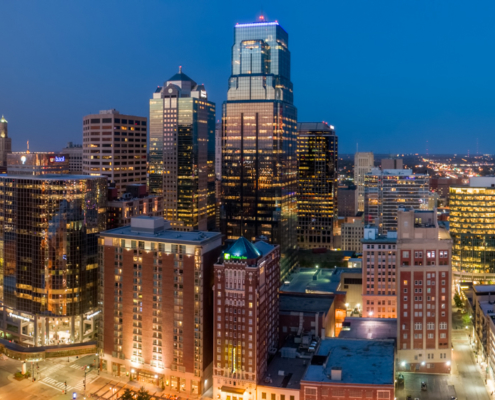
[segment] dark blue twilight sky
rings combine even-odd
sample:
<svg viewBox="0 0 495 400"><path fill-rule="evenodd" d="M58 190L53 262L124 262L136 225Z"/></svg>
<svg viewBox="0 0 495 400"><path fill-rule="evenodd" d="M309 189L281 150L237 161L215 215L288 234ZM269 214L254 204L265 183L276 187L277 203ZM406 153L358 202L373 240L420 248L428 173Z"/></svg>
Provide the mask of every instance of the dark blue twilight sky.
<svg viewBox="0 0 495 400"><path fill-rule="evenodd" d="M289 33L289 45L292 56L292 78L299 121L327 121L335 125L340 141L340 153L354 152L358 141L359 149L380 152L424 152L429 139L429 153L475 152L478 137L480 153L495 153L495 38L495 1L423 0L255 0L251 1L179 0L31 0L1 0L0 6L0 112L8 119L14 150L24 150L28 139L32 150L60 150L68 140L81 143L81 120L83 115L114 107L123 113L148 115L148 101L154 90L177 71L179 65L195 80L206 85L210 99L217 103L217 119L226 96L227 81L230 73L230 52L233 41L233 27L236 22L252 22L263 12L269 20L278 20Z"/></svg>

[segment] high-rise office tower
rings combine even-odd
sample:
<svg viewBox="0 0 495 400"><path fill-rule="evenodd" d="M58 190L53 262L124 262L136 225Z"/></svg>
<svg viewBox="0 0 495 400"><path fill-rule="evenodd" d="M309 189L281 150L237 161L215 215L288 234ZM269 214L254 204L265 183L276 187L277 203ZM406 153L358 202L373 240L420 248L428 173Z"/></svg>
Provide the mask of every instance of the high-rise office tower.
<svg viewBox="0 0 495 400"><path fill-rule="evenodd" d="M95 319L99 310L97 299L98 263L97 234L105 229L107 185L106 179L102 177L63 175L28 176L24 175L0 175L0 207L2 211L0 222L0 278L1 330L4 336L26 346L62 345L85 342L96 339Z"/></svg>
<svg viewBox="0 0 495 400"><path fill-rule="evenodd" d="M103 232L100 236L99 246L102 259L100 300L103 305L102 328L99 340L108 371L124 377L129 372L133 379L148 381L160 386L164 386L183 395L202 395L212 384L213 340L213 297L212 293L213 267L221 252L221 234L216 232L187 232L175 231L163 217L141 217L131 218L131 225Z"/></svg>
<svg viewBox="0 0 495 400"><path fill-rule="evenodd" d="M253 395L245 398L255 399L256 384L261 383L267 369L269 354L277 350L279 317L279 307L278 290L280 278L280 258L279 247L260 241L252 243L241 236L230 248L226 250L218 263L214 267L214 326L213 395L215 399L228 400L240 394L239 400L243 398L241 394L250 390Z"/></svg>
<svg viewBox="0 0 495 400"><path fill-rule="evenodd" d="M460 281L482 281L495 279L495 177L474 177L469 180L469 186L458 185L450 188L450 198L449 202L450 212L450 232L453 240L452 263L454 277Z"/></svg>
<svg viewBox="0 0 495 400"><path fill-rule="evenodd" d="M374 166L374 156L372 152L356 152L354 160L354 183L357 187L357 191L355 197L355 213L364 211L364 194L365 176Z"/></svg>
<svg viewBox="0 0 495 400"><path fill-rule="evenodd" d="M297 151L298 167L298 181L297 202L298 226L297 231L299 248L325 248L332 249L333 221L337 215L338 145L338 138L333 127L324 122L316 123L308 123L298 123Z"/></svg>
<svg viewBox="0 0 495 400"><path fill-rule="evenodd" d="M403 371L434 373L449 373L451 360L451 323L452 301L451 289L452 285L451 256L452 242L449 232L438 225L436 210L426 210L400 209L398 215L397 250L397 299L398 303L397 318L397 356L399 369Z"/></svg>
<svg viewBox="0 0 495 400"><path fill-rule="evenodd" d="M146 184L147 162L147 118L143 117L120 114L116 109L99 111L100 113L83 117L83 174L106 176L109 182L114 182L119 194L123 194L127 185L135 183Z"/></svg>
<svg viewBox="0 0 495 400"><path fill-rule="evenodd" d="M3 173L7 171L7 155L12 152L11 143L11 138L8 137L8 122L3 115L0 119L0 173Z"/></svg>
<svg viewBox="0 0 495 400"><path fill-rule="evenodd" d="M297 182L297 111L293 104L293 92L290 77L290 53L288 47L288 33L276 22L261 22L237 24L234 29L234 44L232 48L232 72L229 82L227 100L223 105L222 207L221 214L221 230L227 239L236 239L243 236L249 240L263 236L268 242L281 245L281 279L285 277L295 265L297 240L297 206L296 202Z"/></svg>
<svg viewBox="0 0 495 400"><path fill-rule="evenodd" d="M166 81L164 85L157 88L150 102L150 156L149 177L150 193L164 195L164 216L175 228L187 230L195 229L204 230L213 230L215 225L215 104L209 101L204 85L196 83L179 68L179 72Z"/></svg>
<svg viewBox="0 0 495 400"><path fill-rule="evenodd" d="M365 175L365 223L369 224L373 223L378 226L380 234L386 234L390 229L395 230L397 227L397 212L400 207L406 207L425 210L429 209L429 200L430 196L429 187L429 176L425 174L413 174L412 170L408 169L398 169L382 170L373 167L372 171Z"/></svg>

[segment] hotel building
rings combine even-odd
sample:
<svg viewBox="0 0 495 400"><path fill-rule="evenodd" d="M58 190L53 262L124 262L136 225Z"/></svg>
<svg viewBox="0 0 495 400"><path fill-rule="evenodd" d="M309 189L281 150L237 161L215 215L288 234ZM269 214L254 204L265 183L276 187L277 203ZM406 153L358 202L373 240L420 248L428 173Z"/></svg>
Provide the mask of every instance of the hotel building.
<svg viewBox="0 0 495 400"><path fill-rule="evenodd" d="M114 183L120 194L124 193L127 184L136 183L146 184L147 164L147 118L120 114L116 109L102 111L98 114L86 115L83 119L83 174L94 175L101 175L107 177L109 183Z"/></svg>
<svg viewBox="0 0 495 400"><path fill-rule="evenodd" d="M99 338L99 348L103 350L102 368L119 376L125 375L142 382L149 382L178 392L180 396L201 395L212 385L213 339L213 309L211 287L213 266L221 251L221 234L212 232L182 232L171 229L169 222L160 217L132 217L131 225L100 233L99 248L102 266L100 270L100 301L103 306L103 320Z"/></svg>
<svg viewBox="0 0 495 400"><path fill-rule="evenodd" d="M23 346L58 346L96 340L96 317L100 311L97 300L98 260L97 234L105 229L107 183L104 177L64 175L29 176L25 175L0 175L0 311L0 329L2 336Z"/></svg>
<svg viewBox="0 0 495 400"><path fill-rule="evenodd" d="M280 245L281 257L281 279L285 278L296 264L297 232L297 111L293 103L293 87L290 78L290 57L288 34L279 23L262 21L253 23L237 24L234 29L234 44L232 48L232 70L228 86L227 101L223 104L222 135L223 139L221 231L227 239L237 239L242 236L252 241L262 236L270 243Z"/></svg>
<svg viewBox="0 0 495 400"><path fill-rule="evenodd" d="M213 399L230 400L233 396L238 399L251 400L256 399L256 385L266 376L269 354L276 354L278 339L279 309L278 289L280 280L280 252L279 247L260 241L253 244L242 236L224 253L220 262L215 264L214 277L214 366Z"/></svg>
<svg viewBox="0 0 495 400"><path fill-rule="evenodd" d="M216 210L215 191L215 104L208 100L208 94L204 85L198 84L185 74L180 66L178 73L156 89L150 102L150 155L149 178L150 193L164 195L164 216L173 226L191 230L213 230L216 224L215 219Z"/></svg>
<svg viewBox="0 0 495 400"><path fill-rule="evenodd" d="M427 373L449 373L451 361L452 272L451 263L452 240L448 231L438 224L436 210L427 211L408 209L401 209L398 213L397 256L399 260L397 267L397 299L398 303L397 320L397 346L398 370Z"/></svg>
<svg viewBox="0 0 495 400"><path fill-rule="evenodd" d="M334 216L337 216L338 140L333 127L324 122L318 123L304 123L298 123L297 149L298 171L298 181L297 204L298 226L297 230L299 247L307 249L312 248L323 248L332 249L333 226Z"/></svg>

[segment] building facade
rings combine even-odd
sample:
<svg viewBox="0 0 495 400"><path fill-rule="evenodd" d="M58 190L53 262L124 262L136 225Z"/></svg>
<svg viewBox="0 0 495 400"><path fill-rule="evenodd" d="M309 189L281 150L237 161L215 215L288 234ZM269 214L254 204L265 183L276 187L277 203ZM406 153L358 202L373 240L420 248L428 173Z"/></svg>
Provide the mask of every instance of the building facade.
<svg viewBox="0 0 495 400"><path fill-rule="evenodd" d="M132 217L143 216L147 216L152 217L163 216L163 196L159 195L149 195L146 189L146 185L131 185L126 187L126 192L120 197L116 194L111 196L112 189L109 190L109 194L107 206L107 230L113 229L124 226L130 225ZM131 190L133 187L137 186L141 193Z"/></svg>
<svg viewBox="0 0 495 400"><path fill-rule="evenodd" d="M362 253L362 248L361 241L364 235L364 224L361 219L357 219L353 222L349 223L343 223L341 229L342 251L352 251L358 253Z"/></svg>
<svg viewBox="0 0 495 400"><path fill-rule="evenodd" d="M398 215L397 256L399 260L397 268L397 298L398 302L397 325L397 348L398 370L427 373L450 373L451 356L452 274L451 261L452 241L450 235L446 229L439 227L435 210L427 211L408 209L400 209Z"/></svg>
<svg viewBox="0 0 495 400"><path fill-rule="evenodd" d="M430 197L429 186L429 175L413 174L411 169L400 169L382 170L375 168L365 175L365 224L374 224L379 227L379 234L385 234L390 230L395 230L397 227L397 215L399 207L406 207L425 210L429 209L429 201Z"/></svg>
<svg viewBox="0 0 495 400"><path fill-rule="evenodd" d="M102 368L119 376L129 374L134 379L143 382L150 382L178 392L180 396L200 395L212 385L213 337L213 309L211 287L213 265L220 253L221 234L211 232L181 232L171 229L170 224L161 217L136 217L131 219L131 225L101 233L99 241L100 256L102 261L100 300L103 305L102 327L99 338L99 347L103 350Z"/></svg>
<svg viewBox="0 0 495 400"><path fill-rule="evenodd" d="M8 137L8 122L3 115L0 119L0 173L3 173L7 172L7 158L8 154L12 153L12 147L11 138Z"/></svg>
<svg viewBox="0 0 495 400"><path fill-rule="evenodd" d="M397 318L397 294L396 289L397 265L396 261L397 247L397 232L389 232L385 235L379 235L377 227L366 227L364 230L364 237L362 241L363 262L362 273L363 282L362 291L363 317L370 318Z"/></svg>
<svg viewBox="0 0 495 400"><path fill-rule="evenodd" d="M357 187L357 191L355 197L355 212L363 212L365 208L364 206L365 198L365 175L371 171L374 166L374 154L371 152L356 152L354 159L354 183Z"/></svg>
<svg viewBox="0 0 495 400"><path fill-rule="evenodd" d="M81 174L83 170L82 168L83 164L83 149L82 144L75 144L72 142L68 142L66 147L61 152L68 155L69 163L69 170L71 174Z"/></svg>
<svg viewBox="0 0 495 400"><path fill-rule="evenodd" d="M96 320L100 310L97 300L98 262L97 234L105 229L106 195L106 180L102 177L63 175L35 176L9 175L0 177L0 275L1 329L5 337L23 346L65 345L96 340Z"/></svg>
<svg viewBox="0 0 495 400"><path fill-rule="evenodd" d="M338 187L338 217L354 217L356 214L356 203L357 187L354 185L343 187Z"/></svg>
<svg viewBox="0 0 495 400"><path fill-rule="evenodd" d="M38 152L34 153L26 152L15 152L7 155L7 170L8 174L37 176L40 175L69 174L69 158L67 154L47 153Z"/></svg>
<svg viewBox="0 0 495 400"><path fill-rule="evenodd" d="M209 101L205 85L199 85L183 73L181 67L178 73L156 89L150 102L150 164L149 179L150 193L164 195L164 216L175 226L183 226L191 229L212 230L215 226L215 104Z"/></svg>
<svg viewBox="0 0 495 400"><path fill-rule="evenodd" d="M278 22L261 21L247 24L237 24L234 29L234 44L232 48L232 72L229 81L227 100L223 105L222 133L223 141L221 230L227 239L236 239L242 236L252 240L263 235L267 242L281 245L281 276L282 280L296 264L297 230L297 157L296 153L297 139L297 111L293 104L293 91L290 79L290 56L287 33Z"/></svg>
<svg viewBox="0 0 495 400"><path fill-rule="evenodd" d="M136 183L146 184L147 168L147 118L143 117L120 114L116 109L102 111L98 114L86 115L83 119L83 174L106 176L110 183L114 183L120 194L124 192L127 184Z"/></svg>
<svg viewBox="0 0 495 400"><path fill-rule="evenodd" d="M449 220L450 224L450 231L453 241L452 265L455 279L461 281L473 281L477 282L495 279L495 177L478 177L470 179L469 186L455 186L450 188L450 198L449 202L450 214Z"/></svg>
<svg viewBox="0 0 495 400"><path fill-rule="evenodd" d="M475 353L475 359L486 372L487 378L494 379L495 357L495 307L492 300L495 295L495 285L473 285L473 298L472 307L473 311L472 315L473 319L473 338L472 343Z"/></svg>
<svg viewBox="0 0 495 400"><path fill-rule="evenodd" d="M334 218L337 214L338 149L338 140L334 128L326 123L298 123L297 151L298 167L298 180L297 203L298 226L297 230L298 238L298 246L302 248L325 248L332 249L333 225Z"/></svg>
<svg viewBox="0 0 495 400"><path fill-rule="evenodd" d="M402 159L392 158L381 159L381 168L382 170L393 169L403 169L403 161Z"/></svg>
<svg viewBox="0 0 495 400"><path fill-rule="evenodd" d="M260 241L253 244L241 236L225 253L219 263L215 264L214 277L214 354L213 395L214 399L229 400L233 395L250 392L248 399L255 399L257 382L264 378L267 370L269 354L276 352L278 341L279 307L278 290L280 278L280 247Z"/></svg>

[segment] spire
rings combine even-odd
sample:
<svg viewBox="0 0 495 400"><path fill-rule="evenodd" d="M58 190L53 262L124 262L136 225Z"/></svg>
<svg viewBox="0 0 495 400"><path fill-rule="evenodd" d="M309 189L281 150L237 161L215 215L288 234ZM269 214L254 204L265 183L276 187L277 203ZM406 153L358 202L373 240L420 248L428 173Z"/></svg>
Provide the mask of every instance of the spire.
<svg viewBox="0 0 495 400"><path fill-rule="evenodd" d="M3 114L0 120L0 123L7 123L8 122L4 117L4 116Z"/></svg>
<svg viewBox="0 0 495 400"><path fill-rule="evenodd" d="M179 66L179 74L183 73L182 72L182 66Z"/></svg>

